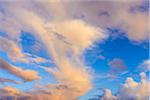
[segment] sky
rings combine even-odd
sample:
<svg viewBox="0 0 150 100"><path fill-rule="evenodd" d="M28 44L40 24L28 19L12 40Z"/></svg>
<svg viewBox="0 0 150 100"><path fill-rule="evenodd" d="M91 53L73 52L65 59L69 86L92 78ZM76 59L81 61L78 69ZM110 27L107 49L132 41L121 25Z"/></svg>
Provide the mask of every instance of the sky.
<svg viewBox="0 0 150 100"><path fill-rule="evenodd" d="M150 66L149 53L149 0L41 0L0 0L0 100L148 100L150 95L149 90L149 70Z"/></svg>

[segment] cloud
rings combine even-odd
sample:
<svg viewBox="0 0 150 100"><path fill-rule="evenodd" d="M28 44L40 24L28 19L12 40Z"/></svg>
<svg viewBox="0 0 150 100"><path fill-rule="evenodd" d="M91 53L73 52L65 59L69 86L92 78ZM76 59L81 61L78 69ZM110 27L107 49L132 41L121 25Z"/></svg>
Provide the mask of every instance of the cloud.
<svg viewBox="0 0 150 100"><path fill-rule="evenodd" d="M105 90L108 92L104 92L104 95L100 98L109 98L109 99L110 100L127 100L131 99L136 100L148 100L149 96L150 96L149 93L149 84L150 84L148 80L147 81L146 76L144 72L143 71L140 75L141 77L141 81L139 82L134 81L131 77L128 77L126 80L125 84L121 85L117 94L115 95L117 96L114 96L112 95L110 90ZM108 100L108 99L104 99L104 100ZM115 98L117 99L114 99Z"/></svg>
<svg viewBox="0 0 150 100"><path fill-rule="evenodd" d="M27 63L31 63L29 64L34 63L35 64L46 63L50 62L49 59L44 58L33 54L31 53L26 53L25 52L26 56Z"/></svg>
<svg viewBox="0 0 150 100"><path fill-rule="evenodd" d="M7 37L1 37L0 35L0 50L1 50L7 53L8 56L12 61L17 62L32 63L41 63L50 62L46 59L35 55L31 55L33 54L23 52L21 47L17 45L21 45L16 42L12 40L5 38Z"/></svg>
<svg viewBox="0 0 150 100"><path fill-rule="evenodd" d="M43 63L50 62L48 60L41 57L36 56L36 57L32 59L33 61L31 62L39 63Z"/></svg>
<svg viewBox="0 0 150 100"><path fill-rule="evenodd" d="M94 26L84 21L80 20L72 19L68 19L66 10L67 9L63 8L63 3L59 2L62 6L60 7L59 5L59 7L52 3L41 3L35 2L33 1L31 5L29 2L17 3L1 3L3 9L5 13L0 13L0 18L2 21L4 25L8 25L7 29L3 26L0 26L1 28L9 34L13 34L15 36L10 36L10 38L18 40L19 35L21 34L21 30L29 32L35 36L43 43L46 48L45 48L48 52L48 53L54 64L51 69L50 67L46 69L45 67L45 70L51 74L57 79L58 83L53 86L49 87L44 87L53 92L48 93L44 91L40 90L34 91L31 96L31 98L35 98L38 97L42 99L47 98L47 97L52 98L56 100L60 98L62 98L62 100L72 99L76 99L81 96L88 92L92 87L91 78L91 72L88 67L85 63L82 54L83 53L85 49L90 48L97 40L101 40L101 41L107 37L101 28ZM37 80L37 73L32 71L32 74L30 73L31 71L27 70L24 71L15 67L13 67L11 73L16 74L16 70L22 72L23 74L16 75L25 79L29 78L33 75ZM39 12L36 9L38 4L39 9L48 14L52 12L53 13L55 14L50 19L45 16L41 14L39 16ZM2 68L8 69L10 68L4 67ZM23 75L28 75L30 76L26 77ZM62 88L61 86L65 87L67 88ZM1 19L6 19L4 20Z"/></svg>
<svg viewBox="0 0 150 100"><path fill-rule="evenodd" d="M1 92L0 96L2 99L9 98L7 97L11 98L15 99L14 98L18 100L18 99L21 100L19 99L35 100L35 99L38 100L44 100L49 99L60 100L61 97L61 100L66 100L71 99L73 98L69 98L67 97L71 97L69 96L73 94L68 92L68 91L72 91L65 86L61 85L49 85L45 87L45 89L42 88L40 91L40 89L36 90L33 90L28 92L24 92L20 91L17 89L13 87L8 86L3 88L3 89L0 90L0 94ZM66 93L65 95L63 94Z"/></svg>
<svg viewBox="0 0 150 100"><path fill-rule="evenodd" d="M7 53L9 58L10 58L14 61L28 62L27 58L26 60L26 55L23 53L22 52L21 48L14 42L6 38L2 37L0 37L0 49L6 52Z"/></svg>
<svg viewBox="0 0 150 100"><path fill-rule="evenodd" d="M146 81L146 78L145 73L141 73L141 82L139 83L135 82L132 78L128 78L126 81L126 83L121 87L119 91L118 98L124 100L124 99L128 99L143 100L147 100L149 97L149 83L147 79Z"/></svg>
<svg viewBox="0 0 150 100"><path fill-rule="evenodd" d="M32 1L33 2L25 1L17 3L10 2L12 3L1 2L0 5L2 9L0 11L0 29L7 33L9 38L16 42L18 46L18 44L21 31L25 31L29 32L35 36L45 45L50 57L51 57L54 64L53 68L43 68L48 72L54 76L57 79L58 83L54 85L51 84L40 89L33 91L25 93L21 93L18 98L24 98L22 97L32 98L33 100L38 99L43 99L52 98L56 100L60 98L63 100L72 99L76 99L81 96L88 92L92 87L91 78L91 74L89 69L82 58L82 54L85 49L89 48L98 40L104 40L107 36L102 30L102 29L95 26L110 27L114 27L118 26L127 32L126 36L131 40L136 41L141 41L147 39L147 15L139 15L139 13L133 15L128 12L129 3L104 2L91 2L81 3L83 2L71 3L58 2L52 3L43 3ZM0 67L17 76L29 81L39 78L38 73L34 71L30 70L24 70L20 68L7 64L2 61L4 66ZM74 11L78 15L83 13L86 19L74 19ZM122 61L118 61L119 65L119 71L121 67L122 68L121 64L123 64ZM108 94L109 98L112 96L109 90L105 92ZM106 9L106 13L99 17L98 14L104 12ZM119 13L124 12L124 15ZM42 60L38 59L37 62ZM131 4L137 4L136 2ZM122 9L117 10L121 7ZM23 96L26 94L28 96ZM103 15L107 15L103 17Z"/></svg>
<svg viewBox="0 0 150 100"><path fill-rule="evenodd" d="M114 73L121 72L125 71L125 70L127 67L122 59L118 58L114 58L113 60L108 63L108 65L109 65L111 69L110 70Z"/></svg>
<svg viewBox="0 0 150 100"><path fill-rule="evenodd" d="M111 91L112 90L106 89L105 88L103 96L99 98L101 99L99 100L117 100L117 97L112 94Z"/></svg>
<svg viewBox="0 0 150 100"><path fill-rule="evenodd" d="M75 2L63 2L59 1L51 3L41 3L33 1L32 3L23 1L22 3L12 3L8 4L4 2L1 3L1 6L3 13L0 14L1 17L1 23L3 23L1 27L4 30L8 33L11 33L10 37L14 38L18 37L15 35L18 35L21 31L22 25L26 24L24 23L26 22L19 22L23 19L18 19L19 14L18 11L16 12L18 15L11 15L11 13L15 13L8 9L14 8L15 9L20 9L19 13L20 12L21 12L22 8L32 12L36 13L36 15L43 19L44 19L45 22L52 21L58 21L68 19L81 19L93 25L95 25L106 28L109 27L121 28L122 30L126 32L125 36L129 38L132 41L140 42L143 41L148 40L148 35L149 31L148 26L148 11L146 11L146 0L144 1L140 0L138 1L132 1L128 2L124 1L120 2L114 1L105 1ZM22 30L31 30L33 29L26 26L28 25L25 25ZM8 20L2 20L4 17ZM12 17L10 19L9 15L10 16ZM34 20L34 24L36 23ZM33 26L33 22L31 22L32 24ZM31 14L29 11L28 14L30 13ZM24 14L21 15L24 16ZM122 9L117 9L120 8ZM142 10L143 7L143 12Z"/></svg>
<svg viewBox="0 0 150 100"><path fill-rule="evenodd" d="M69 95L68 99L71 98L69 99L73 98L71 99L78 98L75 96L81 96L89 90L91 89L92 85L90 79L91 81L91 77L88 73L86 69L85 70L83 66L77 66L79 65L75 66L74 64L70 63L65 59L62 63L61 61L60 69L55 70L49 69L45 69L49 72L52 73L57 80L58 80L59 84L60 84L67 87L68 88L63 89L62 94L67 95L69 91L70 97Z"/></svg>
<svg viewBox="0 0 150 100"><path fill-rule="evenodd" d="M18 84L18 82L14 80L5 78L0 77L0 84L9 83L7 82Z"/></svg>
<svg viewBox="0 0 150 100"><path fill-rule="evenodd" d="M17 89L10 86L7 86L2 89L0 89L0 97L4 96L8 97L6 96L12 96L20 94L20 91Z"/></svg>
<svg viewBox="0 0 150 100"><path fill-rule="evenodd" d="M138 0L139 1L102 1L76 2L72 2L67 3L63 4L65 5L68 12L68 16L77 18L85 20L90 23L100 26L104 28L118 28L125 32L127 34L124 34L126 37L132 41L140 42L147 41L148 39L149 34L148 21L148 6L147 0L143 1L142 0Z"/></svg>
<svg viewBox="0 0 150 100"><path fill-rule="evenodd" d="M0 69L6 70L7 71L12 74L17 76L18 77L19 77L26 81L31 81L35 80L40 79L40 76L38 76L38 72L37 72L33 70L25 70L21 68L11 65L2 59L0 59Z"/></svg>
<svg viewBox="0 0 150 100"><path fill-rule="evenodd" d="M29 100L29 98L30 94L26 93L25 93L14 87L10 86L4 86L4 87L0 89L0 99L4 100L2 99L9 99L7 98L15 100L13 99L21 100L25 100L23 99L28 100ZM32 100L31 98L30 100ZM33 100L34 100L34 99L33 98ZM41 100L41 99L40 98L40 100Z"/></svg>
<svg viewBox="0 0 150 100"><path fill-rule="evenodd" d="M72 45L73 48L71 48L77 51L75 52L81 52L86 48L87 48L92 45L92 43L96 40L101 40L105 39L107 35L104 34L104 31L97 27L93 27L92 25L88 24L85 22L81 20L68 20L64 21L52 22L51 23L46 25L47 28L52 29L49 31L53 32L54 36L55 36L59 39L63 40L63 42L64 42L69 45L69 44Z"/></svg>
<svg viewBox="0 0 150 100"><path fill-rule="evenodd" d="M48 71L53 74L56 79L57 79L59 83L64 85L71 89L71 91L68 91L73 95L71 95L67 98L77 98L77 97L82 95L88 91L91 87L91 81L90 83L91 78L89 72L88 72L84 63L80 57L80 56L84 50L85 49L91 46L93 44L92 43L97 39L93 37L96 36L97 33L99 37L101 33L98 33L97 29L79 20L73 20L69 21L57 22L56 25L52 23L52 25L47 25L51 27L52 31L52 33L51 38L48 39L49 36L45 37L43 41L52 40L51 42L45 42L45 43L48 47L49 52L52 56L54 58L52 58L57 67L54 69L49 69ZM69 93L65 93L65 92L61 94L67 95Z"/></svg>
<svg viewBox="0 0 150 100"><path fill-rule="evenodd" d="M143 71L148 71L150 68L150 59L143 61L143 63L142 63L138 66L138 70L139 69Z"/></svg>

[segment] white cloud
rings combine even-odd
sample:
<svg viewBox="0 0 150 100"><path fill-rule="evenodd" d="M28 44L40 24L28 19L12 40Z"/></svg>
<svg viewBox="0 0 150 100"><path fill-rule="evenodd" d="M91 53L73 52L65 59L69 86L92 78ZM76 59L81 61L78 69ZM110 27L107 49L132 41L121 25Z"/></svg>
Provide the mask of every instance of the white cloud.
<svg viewBox="0 0 150 100"><path fill-rule="evenodd" d="M150 70L150 59L147 59L149 60L145 60L142 64L140 64L138 68L143 69L147 71Z"/></svg>
<svg viewBox="0 0 150 100"><path fill-rule="evenodd" d="M147 100L149 97L149 84L148 80L145 79L145 77L142 77L146 75L144 73L140 74L142 75L141 77L141 81L140 83L136 82L131 78L128 78L125 84L121 87L119 91L118 98L122 100L130 99L141 100Z"/></svg>
<svg viewBox="0 0 150 100"><path fill-rule="evenodd" d="M117 100L117 97L112 94L111 91L112 90L106 89L105 88L103 96L99 99L102 100Z"/></svg>
<svg viewBox="0 0 150 100"><path fill-rule="evenodd" d="M116 96L114 96L112 95L110 90L106 90L108 91L103 93L105 94L101 97L104 98L110 98L105 100L114 100L118 99L116 100L127 100L131 99L136 100L148 100L149 96L150 96L149 93L149 88L150 90L149 86L150 84L149 82L146 78L146 76L144 72L140 74L141 78L141 81L139 82L134 81L131 77L128 77L126 80L125 84L121 85L118 92ZM116 99L113 99L115 97Z"/></svg>
<svg viewBox="0 0 150 100"><path fill-rule="evenodd" d="M134 71L137 72L149 72L150 70L150 60L148 59L145 60L138 65Z"/></svg>

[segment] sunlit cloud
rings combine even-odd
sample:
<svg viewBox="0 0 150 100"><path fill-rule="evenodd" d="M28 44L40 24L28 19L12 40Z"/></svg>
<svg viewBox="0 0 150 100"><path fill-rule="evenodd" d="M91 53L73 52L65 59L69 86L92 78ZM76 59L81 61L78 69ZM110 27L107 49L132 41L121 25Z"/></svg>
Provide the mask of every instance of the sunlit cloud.
<svg viewBox="0 0 150 100"><path fill-rule="evenodd" d="M11 65L2 59L0 59L0 69L2 69L12 74L16 75L16 76L21 78L26 81L31 81L35 80L40 79L40 76L38 76L38 72L37 72L33 70L25 70L19 67L18 67Z"/></svg>
<svg viewBox="0 0 150 100"><path fill-rule="evenodd" d="M6 36L0 36L0 51L5 52L10 61L4 61L5 58L0 59L0 68L8 73L20 78L28 83L35 81L34 85L38 81L43 82L44 86L34 86L29 90L23 91L11 86L3 87L0 90L0 97L4 98L10 97L14 99L44 100L48 100L50 98L53 100L74 100L79 98L89 92L94 86L92 81L95 76L93 75L94 69L85 62L84 56L84 52L88 49L94 47L97 42L102 42L107 39L111 36L106 30L110 27L119 28L126 33L120 35L127 37L131 41L139 42L148 41L148 18L147 11L143 12L138 12L140 11L136 9L143 3L141 1L133 2L135 1L129 2L96 1L90 2L66 2L62 0L46 0L43 2L39 2L35 0L29 1L22 0L22 2L10 2L0 1L0 31L4 32ZM121 87L116 96L114 96L109 89L105 90L104 94L101 98L108 100L120 98L124 100L123 98L126 97L138 99L143 99L147 98L147 80L143 77L145 77L143 73L142 76L141 83L135 82L132 78L128 78L125 84ZM36 55L30 52L26 52L23 47L29 49L21 44L21 36L23 32L28 32L38 40L43 46L40 46L47 52L48 59L44 57ZM123 74L127 69L126 62L125 64L124 59L115 58L110 61L105 61L110 68L109 73L104 77L109 78L115 76L116 73ZM51 75L57 81L54 83L44 83L41 79L44 78L40 76L43 69L45 74ZM23 68L20 66L15 66L16 63L23 64L30 64L31 69ZM0 83L6 82L15 83L8 79L1 78ZM98 56L97 55L98 59L102 59L103 61L108 60L106 55L102 56ZM42 69L40 71L32 70L32 64L38 69ZM145 61L141 66L147 66L149 62ZM48 66L40 63L46 63L51 62ZM140 96L140 92L137 93L136 91L141 91L142 96ZM135 8L131 12L130 8ZM33 46L33 51L35 49Z"/></svg>
<svg viewBox="0 0 150 100"><path fill-rule="evenodd" d="M46 20L45 16L39 16L36 11L30 9L35 7L34 6L27 8L22 5L11 3L13 4L6 3L4 9L9 13L7 17L4 17L3 16L3 14L0 16L6 20L2 22L5 24L9 24L10 28L12 24L12 27L17 26L14 31L7 28L8 29L3 28L4 30L5 31L15 35L15 38L19 36L21 34L21 30L23 30L27 31L31 33L35 36L45 45L50 57L51 57L53 62L56 65L52 68L49 68L48 72L54 76L57 80L59 84L64 86L68 88L66 88L54 89L54 92L52 92L48 95L41 91L37 92L36 91L32 94L35 94L31 97L34 98L39 94L44 95L40 97L44 99L46 96L50 96L56 100L61 97L62 99L63 100L71 99L75 99L83 95L87 92L92 88L91 77L89 68L84 64L84 60L82 60L82 54L84 50L92 46L92 44L98 40L102 40L106 38L107 36L102 29L99 28L89 24L81 20L76 20L66 19L67 13L64 9L58 8L54 6L50 6L55 14L53 16L53 21ZM10 70L8 69L10 68L2 67L10 71L12 73L26 80L33 80L29 78L37 79L39 78L37 72L28 70L23 71L21 68L12 67ZM17 72L15 71L21 72L20 74L16 74ZM15 22L16 25L15 25L11 22ZM9 16L14 16L10 18L9 18ZM9 37L13 39L14 39L14 37ZM52 89L52 87L51 87L47 89ZM26 1L25 5L28 4ZM44 9L46 8L42 8L40 9ZM60 16L62 17L58 17L58 15ZM32 18L32 20L28 19ZM38 59L38 61L40 60L42 59ZM13 7L16 6L15 8Z"/></svg>
<svg viewBox="0 0 150 100"><path fill-rule="evenodd" d="M0 77L0 84L3 85L5 83L10 83L8 82L17 84L20 83L16 81L11 79L4 78Z"/></svg>
<svg viewBox="0 0 150 100"><path fill-rule="evenodd" d="M13 96L19 94L21 92L17 89L9 86L7 86L2 89L0 89L0 96L7 96L5 97L9 96Z"/></svg>
<svg viewBox="0 0 150 100"><path fill-rule="evenodd" d="M73 17L80 18L96 25L106 28L118 28L122 30L122 31L126 33L122 35L124 35L129 39L132 41L140 42L147 41L148 39L149 32L148 23L148 6L145 5L148 5L147 0L129 1L111 1L107 0L109 1L103 1L85 2L76 2L74 3L70 2L65 4L67 10L70 15L70 17Z"/></svg>
<svg viewBox="0 0 150 100"><path fill-rule="evenodd" d="M141 77L141 81L139 82L134 81L133 78L129 77L127 78L125 83L121 85L119 90L117 94L115 95L112 94L111 90L107 89L105 91L103 96L99 98L101 98L103 100L119 100L117 99L122 100L132 99L137 100L147 100L149 97L149 84L150 84L148 80L147 81L146 76L144 72L140 74Z"/></svg>
<svg viewBox="0 0 150 100"><path fill-rule="evenodd" d="M8 38L0 37L0 50L5 51L8 55L8 57L14 61L28 62L29 61L25 58L26 56L26 55L22 53L21 47L19 47L16 43L12 41L7 39Z"/></svg>

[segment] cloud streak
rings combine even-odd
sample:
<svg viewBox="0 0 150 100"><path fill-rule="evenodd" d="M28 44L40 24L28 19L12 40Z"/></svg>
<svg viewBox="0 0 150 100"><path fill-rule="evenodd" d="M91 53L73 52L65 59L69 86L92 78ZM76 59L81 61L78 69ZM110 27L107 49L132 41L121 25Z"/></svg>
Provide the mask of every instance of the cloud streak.
<svg viewBox="0 0 150 100"><path fill-rule="evenodd" d="M27 58L26 60L26 55L23 53L22 52L21 48L14 42L10 40L6 39L8 38L0 37L0 48L1 50L6 52L7 53L9 58L10 58L14 61L28 62Z"/></svg>
<svg viewBox="0 0 150 100"><path fill-rule="evenodd" d="M18 77L19 77L26 81L31 81L35 80L40 79L40 76L38 76L38 72L37 72L33 70L25 70L21 68L11 65L2 59L0 59L0 69L2 69L9 72L10 73L17 76Z"/></svg>
<svg viewBox="0 0 150 100"><path fill-rule="evenodd" d="M42 99L47 98L52 98L56 100L69 100L77 99L79 97L83 95L87 92L92 88L91 77L91 73L89 69L84 62L82 54L83 53L85 49L90 48L95 41L104 39L107 37L101 29L85 22L81 20L69 19L68 20L66 16L68 16L66 11L63 7L59 8L60 6L57 8L55 4L51 3L47 4L52 6L47 6L43 7L45 3L38 4L37 1L33 4L38 5L42 8L39 8L44 11L48 11L49 7L54 9L51 9L54 14L50 20L49 20L45 18L47 16L41 16L34 7L37 7L27 2L23 3L4 3L3 8L7 14L5 13L1 13L0 17L6 20L2 22L10 27L9 29L7 26L7 30L5 27L1 26L8 34L12 34L16 36L15 37L10 35L10 38L14 39L15 38L18 40L21 30L24 30L31 33L35 36L45 45L48 52L54 64L53 68L45 68L45 70L51 74L56 78L58 82L56 85L51 85L50 87L44 86L50 91L52 92L48 93L42 90L37 90L32 92L32 94L30 98L36 98L38 97ZM37 79L37 73L33 71L29 71L29 70L22 71L22 69L14 67L9 67L12 69L10 69L6 66L1 67L8 70L15 75L17 70L27 75L29 74L29 76L28 77L24 77L21 73L17 76L24 78L26 80L32 76ZM14 30L10 30L12 26L15 27ZM64 3L58 2L59 4L63 4ZM11 18L8 16L12 16ZM31 72L32 74L29 73Z"/></svg>
<svg viewBox="0 0 150 100"><path fill-rule="evenodd" d="M4 78L0 78L0 84L9 83L7 82L18 84L18 82L11 79Z"/></svg>

